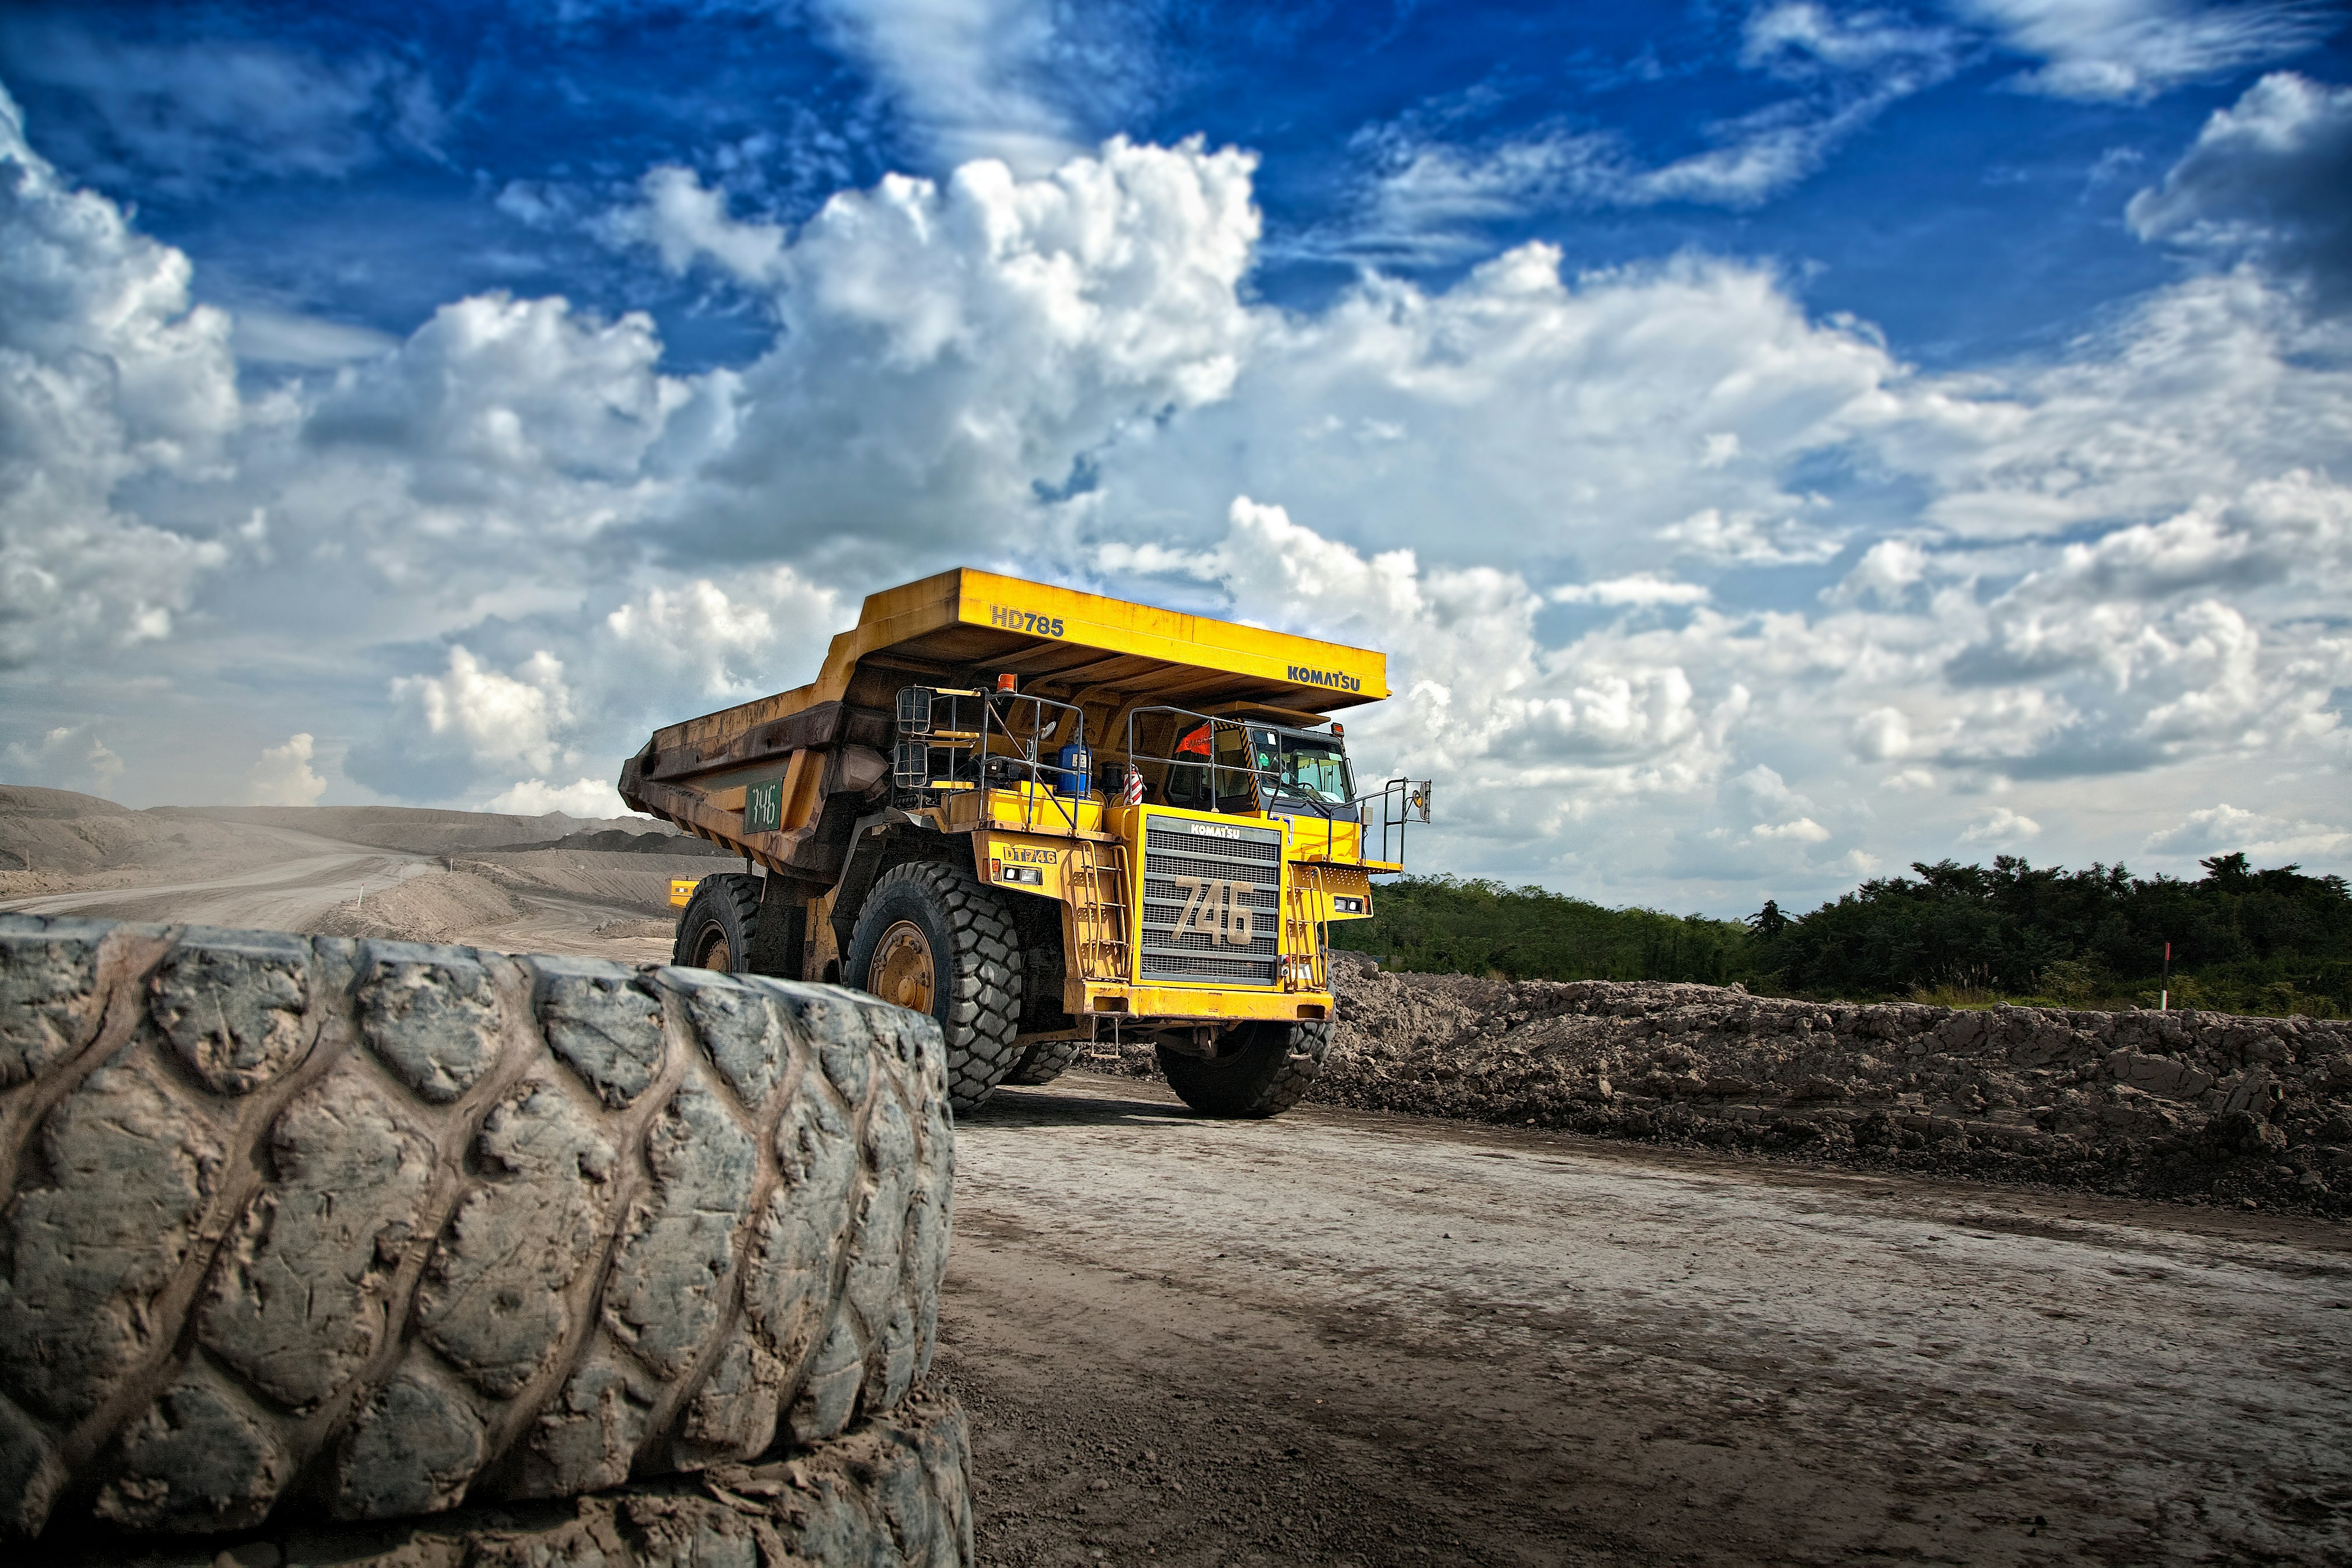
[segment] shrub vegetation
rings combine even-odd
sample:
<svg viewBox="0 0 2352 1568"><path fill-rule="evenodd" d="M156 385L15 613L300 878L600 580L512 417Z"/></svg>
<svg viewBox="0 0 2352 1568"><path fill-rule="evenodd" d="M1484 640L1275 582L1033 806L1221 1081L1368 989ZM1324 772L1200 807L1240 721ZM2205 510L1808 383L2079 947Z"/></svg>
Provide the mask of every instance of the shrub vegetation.
<svg viewBox="0 0 2352 1568"><path fill-rule="evenodd" d="M1874 879L1808 914L1788 915L1772 902L1744 922L1603 906L1540 889L1441 876L1400 878L1375 894L1376 919L1334 925L1334 945L1379 955L1391 968L1530 977L1738 981L1759 992L1855 1000L1910 998L1962 1006L2030 1001L2107 1009L2158 1005L2169 942L2171 1005L2255 1014L2341 1016L2352 1011L2352 890L2341 876L2309 877L2294 865L2255 871L2242 852L2206 859L2200 880L2133 877L2122 864L2072 871L2000 855L1990 867L1945 861L1913 865L1914 875Z"/></svg>

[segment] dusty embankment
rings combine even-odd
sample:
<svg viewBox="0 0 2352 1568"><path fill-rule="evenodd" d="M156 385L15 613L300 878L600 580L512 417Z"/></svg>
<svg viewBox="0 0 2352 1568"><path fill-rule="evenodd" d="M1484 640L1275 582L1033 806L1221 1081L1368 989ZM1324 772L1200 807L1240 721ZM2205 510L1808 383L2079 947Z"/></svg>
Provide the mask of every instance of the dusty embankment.
<svg viewBox="0 0 2352 1568"><path fill-rule="evenodd" d="M667 901L672 877L697 879L737 863L705 842L631 818L615 824L554 814L532 817L392 808L159 808L137 811L95 797L24 786L0 786L0 907L107 918L207 924L484 946L505 951L589 953L638 963L667 958L675 916Z"/></svg>
<svg viewBox="0 0 2352 1568"><path fill-rule="evenodd" d="M2183 1012L2096 1013L2028 1008L1958 1010L1910 1004L1823 1004L1755 997L1738 988L1621 982L1518 982L1383 972L1349 954L1334 960L1341 1004L1332 1048L1309 1100L1360 1108L1790 1155L1810 1161L2060 1185L2119 1194L2214 1201L2333 1215L2352 1214L2352 1022ZM1129 1048L1119 1065L1133 1075L1158 1073L1149 1051Z"/></svg>
<svg viewBox="0 0 2352 1568"><path fill-rule="evenodd" d="M367 806L363 807L163 807L152 809L156 817L282 828L347 842L431 854L524 845L539 847L571 835L623 830L669 831L642 819L580 819L558 811L530 816L434 809Z"/></svg>
<svg viewBox="0 0 2352 1568"><path fill-rule="evenodd" d="M299 848L213 821L131 810L111 801L74 792L27 786L0 785L0 899L127 884L177 872L194 875L230 864L250 867L300 857Z"/></svg>

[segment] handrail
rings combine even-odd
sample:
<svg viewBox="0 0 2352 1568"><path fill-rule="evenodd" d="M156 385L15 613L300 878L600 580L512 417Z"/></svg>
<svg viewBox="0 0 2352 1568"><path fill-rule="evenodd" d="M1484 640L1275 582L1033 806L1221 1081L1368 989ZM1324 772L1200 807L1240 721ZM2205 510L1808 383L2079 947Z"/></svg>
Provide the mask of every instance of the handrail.
<svg viewBox="0 0 2352 1568"><path fill-rule="evenodd" d="M1248 755L1246 722L1235 719L1216 717L1165 704L1130 709L1126 717L1126 746L1122 755L1131 768L1139 758L1168 766L1205 767L1210 770L1212 810L1223 810L1219 803L1227 797L1221 786L1223 773L1241 773L1251 780L1253 802L1262 807L1264 798L1275 791L1269 781L1279 776L1254 767L1217 762L1215 742L1221 727L1241 731L1244 737L1244 755ZM1136 745L1136 721L1144 715L1163 713L1195 720L1211 727L1205 759L1199 763L1182 760L1172 751L1166 757L1139 757Z"/></svg>
<svg viewBox="0 0 2352 1568"><path fill-rule="evenodd" d="M1051 801L1063 828L1074 835L1081 831L1073 800L1087 798L1091 789L1072 796L1045 784L1045 774L1063 775L1071 770L1043 759L1045 743L1061 722L1046 723L1047 710L1074 716L1074 744L1086 750L1085 713L1077 706L1022 693L984 689L914 686L901 688L898 699L898 746L893 759L894 791L918 793L946 788L989 789L995 787L991 762L1011 765L1002 769L1017 777L1025 770L1031 789L1024 791L1023 830L1036 831L1041 800ZM1029 705L1030 724L1025 740L1013 727L1010 715L1024 704ZM947 751L950 759L945 776L934 777L929 763L933 749ZM966 752L972 758L971 779L963 778L953 758ZM990 737L1000 737L1018 757L991 752ZM976 726L967 721L966 705L978 707ZM944 698L946 723L938 720ZM910 760L910 752L919 752L919 766Z"/></svg>
<svg viewBox="0 0 2352 1568"><path fill-rule="evenodd" d="M1388 781L1381 789L1359 798L1360 802L1379 800L1382 804L1381 828L1381 852L1376 859L1388 863L1402 863L1406 828L1413 821L1425 825L1431 822L1431 779L1413 780L1401 777ZM1395 837L1395 853L1390 853L1391 830Z"/></svg>

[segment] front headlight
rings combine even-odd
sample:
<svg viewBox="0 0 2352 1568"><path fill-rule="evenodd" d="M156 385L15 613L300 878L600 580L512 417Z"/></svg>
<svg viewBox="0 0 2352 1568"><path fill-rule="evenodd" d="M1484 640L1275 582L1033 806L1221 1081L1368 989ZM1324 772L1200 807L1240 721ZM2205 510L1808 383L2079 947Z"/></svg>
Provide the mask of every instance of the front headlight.
<svg viewBox="0 0 2352 1568"><path fill-rule="evenodd" d="M1362 898L1344 896L1335 896L1332 901L1334 913L1358 915L1365 912L1366 901Z"/></svg>

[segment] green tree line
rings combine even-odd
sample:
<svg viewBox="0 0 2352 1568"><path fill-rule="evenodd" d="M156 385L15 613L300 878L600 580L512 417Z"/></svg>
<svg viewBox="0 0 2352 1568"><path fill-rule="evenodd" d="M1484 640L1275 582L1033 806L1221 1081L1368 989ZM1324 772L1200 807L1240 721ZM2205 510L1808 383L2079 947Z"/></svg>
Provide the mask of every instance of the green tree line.
<svg viewBox="0 0 2352 1568"><path fill-rule="evenodd" d="M1738 981L1759 992L1857 1000L1912 998L1962 1004L2025 999L2100 1008L2153 1006L2168 988L2172 1005L2252 1013L2340 1016L2352 1011L2352 890L2342 877L2305 875L2294 864L2255 871L2239 852L2202 861L2202 878L2135 877L2122 864L2069 871L2000 855L1990 866L1915 862L1912 875L1874 879L1808 914L1786 915L1772 902L1745 922L1611 908L1542 889L1442 876L1402 878L1375 893L1375 919L1333 925L1334 945L1380 956L1391 968L1529 977Z"/></svg>
<svg viewBox="0 0 2352 1568"><path fill-rule="evenodd" d="M1496 881L1406 876L1375 889L1373 919L1336 923L1330 927L1332 945L1380 956L1387 967L1417 972L1497 975L1509 978L1693 980L1723 985L1748 977L1754 933L1741 921L1673 915L1641 908L1614 909L1534 886L1509 888Z"/></svg>

